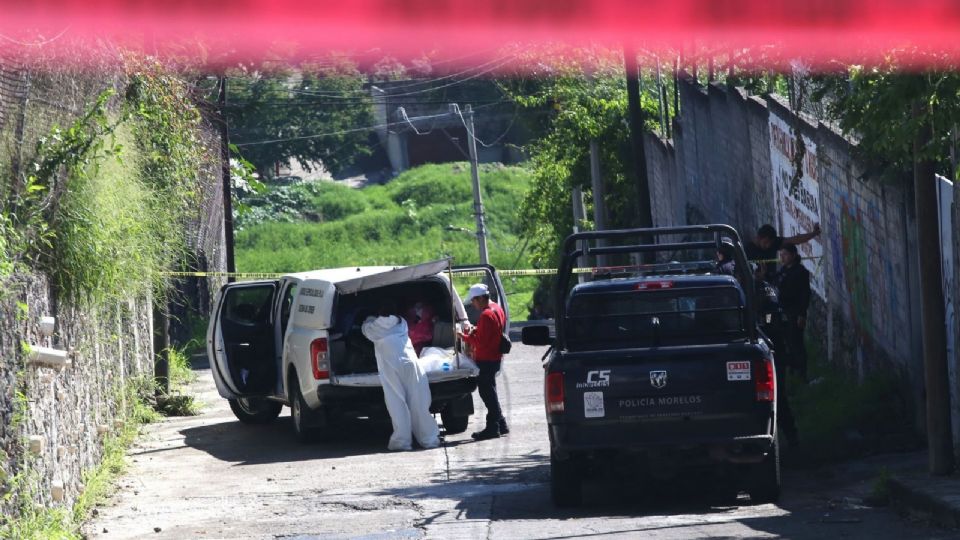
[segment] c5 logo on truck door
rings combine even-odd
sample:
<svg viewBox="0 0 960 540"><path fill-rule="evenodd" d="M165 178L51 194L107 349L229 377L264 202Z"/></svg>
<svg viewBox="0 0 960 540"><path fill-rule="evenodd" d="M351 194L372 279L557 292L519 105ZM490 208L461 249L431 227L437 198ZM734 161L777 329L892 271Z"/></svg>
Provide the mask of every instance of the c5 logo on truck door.
<svg viewBox="0 0 960 540"><path fill-rule="evenodd" d="M587 373L587 378L585 382L577 383L576 388L585 388L610 387L610 370L592 370Z"/></svg>
<svg viewBox="0 0 960 540"><path fill-rule="evenodd" d="M665 387L667 383L667 371L663 370L658 371L650 371L650 380L651 384L654 388L661 389Z"/></svg>

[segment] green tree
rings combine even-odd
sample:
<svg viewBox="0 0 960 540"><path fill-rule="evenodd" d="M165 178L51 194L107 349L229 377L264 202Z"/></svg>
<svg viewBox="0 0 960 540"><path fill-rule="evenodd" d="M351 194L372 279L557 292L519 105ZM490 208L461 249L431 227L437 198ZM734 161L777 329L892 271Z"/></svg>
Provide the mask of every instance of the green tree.
<svg viewBox="0 0 960 540"><path fill-rule="evenodd" d="M587 51L575 51L571 54L557 53L535 70L524 65L526 77L501 81L507 94L520 106L531 109L547 107L553 111L544 120L543 135L528 146L533 180L530 188L520 205L521 225L524 234L530 238L534 264L543 267L555 266L561 241L572 232L574 224L571 209L571 194L576 186L591 194L589 143L597 139L601 154L601 173L605 186L609 228L635 226L636 191L631 156L629 128L626 121L628 105L622 56L619 50L598 49ZM658 104L651 93L645 92L640 96L649 127L654 127ZM581 230L592 228L592 218L578 225ZM588 204L592 205L592 194Z"/></svg>
<svg viewBox="0 0 960 540"><path fill-rule="evenodd" d="M329 62L304 64L295 68L287 65L269 66L260 71L234 70L228 73L228 103L226 115L231 132L231 142L239 147L243 156L253 164L262 178L271 176L274 163L289 165L294 159L307 170L311 170L320 162L330 172L336 174L370 152L368 131L356 129L374 124L371 101L363 89L364 78L355 64L345 59L337 58Z"/></svg>
<svg viewBox="0 0 960 540"><path fill-rule="evenodd" d="M887 65L870 68L856 65L850 66L843 75L822 76L817 79L813 99L825 104L829 114L838 121L845 134L853 136L858 142L857 151L868 167L867 174L888 181L911 180L914 158L931 160L936 164L937 172L951 178L955 176L955 171L950 170L951 131L960 120L960 75L946 68L906 73L892 56ZM913 145L919 129L926 124L932 127L934 137L915 157ZM920 117L913 116L912 109L914 102L923 104ZM935 62L935 56L926 59Z"/></svg>

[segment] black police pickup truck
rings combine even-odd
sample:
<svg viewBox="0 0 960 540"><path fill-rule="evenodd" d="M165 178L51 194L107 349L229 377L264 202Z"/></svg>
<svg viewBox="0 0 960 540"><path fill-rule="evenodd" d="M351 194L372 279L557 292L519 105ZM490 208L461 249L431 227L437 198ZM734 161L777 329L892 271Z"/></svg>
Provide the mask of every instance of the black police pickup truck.
<svg viewBox="0 0 960 540"><path fill-rule="evenodd" d="M732 491L747 490L754 502L775 502L780 493L780 468L776 426L776 376L771 344L758 327L754 282L738 233L728 225L622 230L579 233L565 239L556 287L556 338L551 338L547 326L524 327L522 341L531 345L552 345L545 358L545 401L551 448L551 490L554 503L564 507L581 503L581 480L600 463L625 462L655 473L703 467L722 468L719 476ZM721 243L733 244L735 255L735 276L721 273L714 260ZM593 255L605 260L605 267L590 269L577 265ZM672 262L638 264L644 255Z"/></svg>

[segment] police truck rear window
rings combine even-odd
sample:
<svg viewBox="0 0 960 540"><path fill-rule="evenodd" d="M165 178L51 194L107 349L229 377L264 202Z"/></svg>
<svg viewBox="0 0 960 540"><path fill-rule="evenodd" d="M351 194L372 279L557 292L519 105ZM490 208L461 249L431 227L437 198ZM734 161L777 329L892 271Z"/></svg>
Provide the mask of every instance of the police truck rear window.
<svg viewBox="0 0 960 540"><path fill-rule="evenodd" d="M738 289L727 286L646 290L584 292L571 298L565 328L568 335L568 346L572 349L601 349L610 345L642 347L729 342L746 338L743 317L743 300Z"/></svg>

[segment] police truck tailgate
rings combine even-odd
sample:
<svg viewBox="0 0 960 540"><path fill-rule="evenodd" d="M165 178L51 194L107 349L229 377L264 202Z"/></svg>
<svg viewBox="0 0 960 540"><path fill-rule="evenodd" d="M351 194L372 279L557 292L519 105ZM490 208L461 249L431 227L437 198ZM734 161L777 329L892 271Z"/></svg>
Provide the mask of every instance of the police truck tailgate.
<svg viewBox="0 0 960 540"><path fill-rule="evenodd" d="M769 404L764 407L757 399L758 383L769 384L758 370L765 369L763 350L755 344L735 344L670 347L642 350L615 350L565 353L553 367L563 373L564 411L552 415L552 421L560 428L557 433L573 446L620 446L634 441L648 444L652 439L664 444L692 443L724 437L746 436L767 431Z"/></svg>

